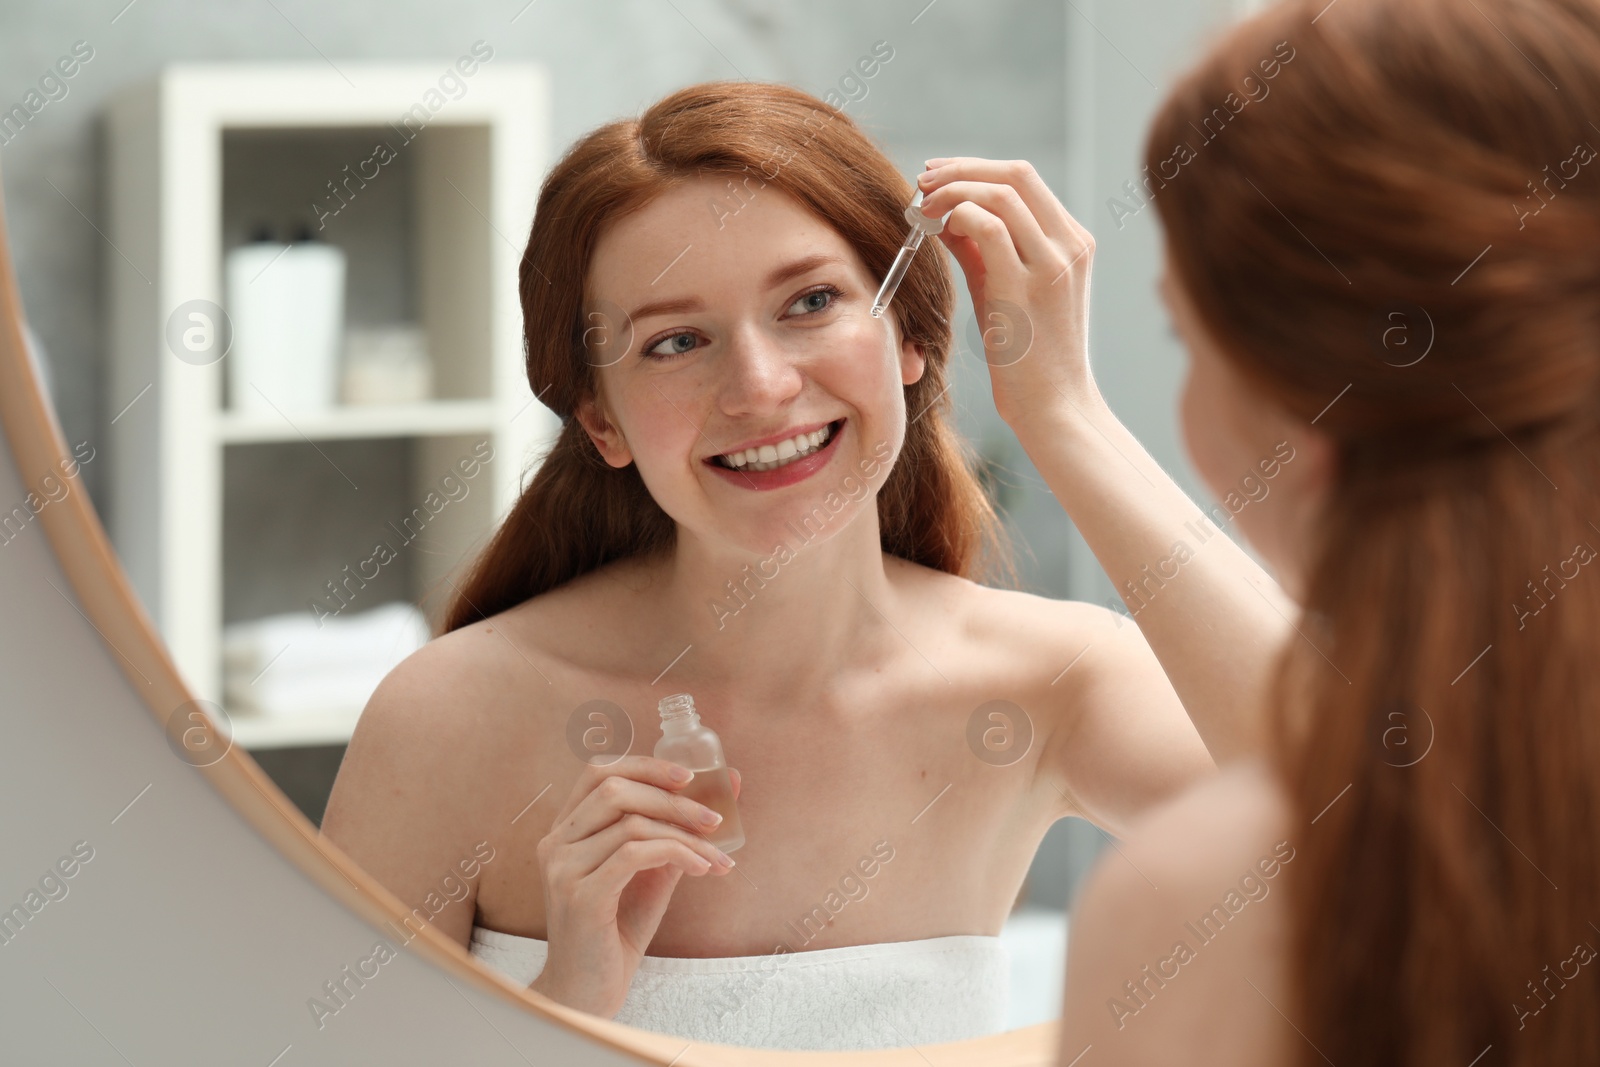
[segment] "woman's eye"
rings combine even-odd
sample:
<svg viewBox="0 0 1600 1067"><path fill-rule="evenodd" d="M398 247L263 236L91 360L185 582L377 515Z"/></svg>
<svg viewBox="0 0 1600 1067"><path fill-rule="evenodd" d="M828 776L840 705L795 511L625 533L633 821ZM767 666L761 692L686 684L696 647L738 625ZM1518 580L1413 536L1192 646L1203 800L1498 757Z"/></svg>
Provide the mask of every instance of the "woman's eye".
<svg viewBox="0 0 1600 1067"><path fill-rule="evenodd" d="M669 358L689 352L695 347L696 335L686 332L679 332L665 337L648 348L645 353L646 356L656 358ZM660 351L663 345L671 346L668 351ZM687 344L679 343L687 340Z"/></svg>
<svg viewBox="0 0 1600 1067"><path fill-rule="evenodd" d="M692 351L697 345L697 334L681 331L663 337L648 346L642 353L643 357L660 360L668 360ZM817 313L827 309L842 295L842 291L830 284L824 284L798 297L789 307L790 312L803 316Z"/></svg>
<svg viewBox="0 0 1600 1067"><path fill-rule="evenodd" d="M799 296L794 303L790 305L790 309L801 308L800 314L809 314L824 310L832 304L841 294L840 290L830 285L824 285ZM829 298L819 303L816 298Z"/></svg>

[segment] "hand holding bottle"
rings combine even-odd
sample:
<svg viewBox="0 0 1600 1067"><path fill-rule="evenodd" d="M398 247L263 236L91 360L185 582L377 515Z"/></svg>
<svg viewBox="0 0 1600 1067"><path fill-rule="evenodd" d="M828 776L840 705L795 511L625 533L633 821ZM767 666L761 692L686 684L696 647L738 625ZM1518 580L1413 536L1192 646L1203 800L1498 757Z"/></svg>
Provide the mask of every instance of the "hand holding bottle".
<svg viewBox="0 0 1600 1067"><path fill-rule="evenodd" d="M689 780L672 776L683 769L665 759L642 756L625 756L605 766L590 765L579 775L567 802L536 849L546 902L548 956L544 969L529 987L563 1004L609 1018L621 1007L637 967L658 927L680 875L726 874L734 864L705 838L721 820L700 821L703 814L717 814L680 793ZM739 776L733 771L733 792L739 792Z"/></svg>

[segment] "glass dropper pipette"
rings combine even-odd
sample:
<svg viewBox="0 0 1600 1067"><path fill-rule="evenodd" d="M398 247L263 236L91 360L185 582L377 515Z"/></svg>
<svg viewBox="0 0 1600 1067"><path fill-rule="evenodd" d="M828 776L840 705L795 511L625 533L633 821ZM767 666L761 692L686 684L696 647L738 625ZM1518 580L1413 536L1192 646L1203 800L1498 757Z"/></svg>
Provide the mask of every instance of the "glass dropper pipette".
<svg viewBox="0 0 1600 1067"><path fill-rule="evenodd" d="M915 252L927 236L940 233L944 225L944 219L928 218L921 210L923 196L920 188L904 213L906 220L912 228L896 257L874 300L870 313L871 317L881 317L904 277Z"/></svg>

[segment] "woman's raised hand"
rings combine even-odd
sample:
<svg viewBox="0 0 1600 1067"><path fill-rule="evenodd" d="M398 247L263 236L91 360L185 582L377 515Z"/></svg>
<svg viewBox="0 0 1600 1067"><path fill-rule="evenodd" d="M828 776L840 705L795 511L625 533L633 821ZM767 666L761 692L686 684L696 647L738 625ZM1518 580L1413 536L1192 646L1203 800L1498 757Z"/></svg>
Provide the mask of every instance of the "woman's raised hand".
<svg viewBox="0 0 1600 1067"><path fill-rule="evenodd" d="M1028 162L959 157L928 160L933 167L918 178L924 214L936 218L952 212L939 236L964 270L983 337L997 412L1014 430L1033 419L1099 398L1088 366L1087 337L1089 284L1094 248L1093 236L1070 215Z"/></svg>
<svg viewBox="0 0 1600 1067"><path fill-rule="evenodd" d="M636 969L658 927L680 875L726 874L734 863L704 837L721 821L712 809L678 794L688 780L672 777L683 769L668 760L627 755L609 764L586 766L536 852L542 876L547 920L548 957L543 971L529 987L566 1005L609 1018L621 1007ZM740 776L732 771L734 796L739 794Z"/></svg>

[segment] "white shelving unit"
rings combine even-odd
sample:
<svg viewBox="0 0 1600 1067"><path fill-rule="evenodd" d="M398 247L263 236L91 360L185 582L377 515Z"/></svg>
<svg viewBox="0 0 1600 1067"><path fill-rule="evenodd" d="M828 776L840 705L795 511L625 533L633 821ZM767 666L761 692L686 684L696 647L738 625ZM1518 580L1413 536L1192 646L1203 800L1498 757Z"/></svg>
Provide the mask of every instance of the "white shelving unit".
<svg viewBox="0 0 1600 1067"><path fill-rule="evenodd" d="M348 742L362 709L352 708L334 713L305 713L292 718L250 715L232 715L228 723L233 742L246 749L261 749L341 744Z"/></svg>
<svg viewBox="0 0 1600 1067"><path fill-rule="evenodd" d="M253 412L225 413L218 418L216 428L218 438L225 443L253 443L299 440L302 434L313 440L418 436L460 435L494 431L496 409L491 401L471 400L437 400L423 403L384 405L346 406L314 414L296 415L292 423L275 415L259 415Z"/></svg>
<svg viewBox="0 0 1600 1067"><path fill-rule="evenodd" d="M488 438L495 453L478 484L491 484L440 515L429 528L429 548L410 563L414 598L453 570L513 504L530 461L558 430L556 418L533 399L524 376L517 271L548 153L550 94L544 70L535 65L494 60L455 80L467 88L453 99L436 91L452 60L428 63L178 64L116 99L107 116L110 205L108 276L112 325L108 407L130 404L111 425L109 526L128 573L197 696L223 706L221 639L227 567L255 565L224 559L224 475L229 449L372 440L402 441L417 499L475 443ZM230 235L224 228L227 188L225 141L274 137L264 159L292 159L296 138L338 137L343 132L383 136L404 156L405 177L364 196L408 194L410 270L406 300L429 339L437 398L422 403L347 407L283 416L236 412L224 407L225 359L201 366L178 358L166 343L168 319L194 299L225 305L222 265ZM339 713L256 719L230 713L235 740L246 748L347 741L361 708ZM250 487L252 492L292 495L300 490L290 481ZM306 212L328 189L304 188Z"/></svg>

